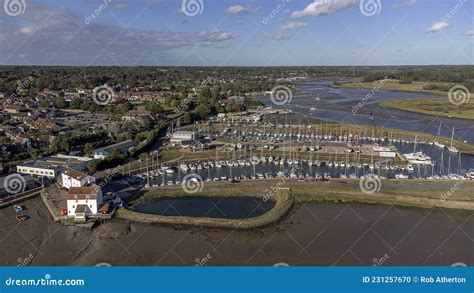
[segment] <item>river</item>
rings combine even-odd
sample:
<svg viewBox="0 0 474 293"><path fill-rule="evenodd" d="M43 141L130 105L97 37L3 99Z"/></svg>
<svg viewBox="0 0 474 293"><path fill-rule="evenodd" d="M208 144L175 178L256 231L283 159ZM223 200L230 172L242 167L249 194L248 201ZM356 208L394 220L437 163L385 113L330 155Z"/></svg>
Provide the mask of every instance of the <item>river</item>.
<svg viewBox="0 0 474 293"><path fill-rule="evenodd" d="M372 89L335 88L331 86L334 81L341 81L332 79L322 79L320 80L310 80L298 81L295 85L296 89L292 91L292 98L289 104L280 106L272 104L269 95L257 97L267 105L277 109L289 109L296 113L326 121L336 122L348 124L371 124L371 115L373 115L375 124L379 127L386 127L432 134L436 136L441 121L441 136L451 137L452 127L456 129L454 138L474 144L474 122L467 120L432 116L391 109L385 109L378 106L379 101L413 98L444 98L432 94L379 90L361 107L356 106L371 93ZM446 104L449 102L446 96Z"/></svg>

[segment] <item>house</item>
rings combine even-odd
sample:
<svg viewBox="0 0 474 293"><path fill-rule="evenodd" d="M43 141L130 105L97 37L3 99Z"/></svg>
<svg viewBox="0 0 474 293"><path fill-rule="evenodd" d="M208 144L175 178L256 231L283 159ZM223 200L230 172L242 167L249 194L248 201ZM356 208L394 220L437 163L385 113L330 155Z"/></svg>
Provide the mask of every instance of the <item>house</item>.
<svg viewBox="0 0 474 293"><path fill-rule="evenodd" d="M177 146L188 146L194 142L198 137L198 132L194 131L178 131L174 132L170 140L170 144Z"/></svg>
<svg viewBox="0 0 474 293"><path fill-rule="evenodd" d="M202 151L207 150L209 149L209 145L206 143L199 141L197 142L196 142L191 145L191 149L195 151Z"/></svg>
<svg viewBox="0 0 474 293"><path fill-rule="evenodd" d="M61 176L61 183L64 188L69 189L72 187L83 187L83 186L95 183L95 179L94 177L82 172L72 168L67 167L62 173Z"/></svg>
<svg viewBox="0 0 474 293"><path fill-rule="evenodd" d="M122 121L130 122L134 122L134 121L143 123L144 122L149 121L153 121L154 119L150 111L138 111L133 110L129 111L122 116Z"/></svg>
<svg viewBox="0 0 474 293"><path fill-rule="evenodd" d="M35 119L31 118L27 118L29 119L25 119L24 123L32 129L35 130L40 130L57 133L61 130L61 126L57 124L46 119L40 118Z"/></svg>
<svg viewBox="0 0 474 293"><path fill-rule="evenodd" d="M128 140L126 141L125 141L114 144L94 150L93 155L94 159L104 159L111 154L114 150L123 153L129 152L132 147L134 147L135 143L133 140Z"/></svg>
<svg viewBox="0 0 474 293"><path fill-rule="evenodd" d="M29 161L17 166L17 172L19 173L32 175L39 176L45 176L50 178L54 178L60 172L68 167L73 168L77 170L84 170L89 162L90 162L94 159L89 158L66 155L58 154L59 155L54 155L37 160Z"/></svg>
<svg viewBox="0 0 474 293"><path fill-rule="evenodd" d="M103 203L103 195L101 189L97 185L94 184L81 187L71 187L68 192L66 196L67 204L67 211L68 217L73 218L78 221L85 221L89 216L98 214L99 209Z"/></svg>
<svg viewBox="0 0 474 293"><path fill-rule="evenodd" d="M142 101L140 102L149 101L154 101L159 103L163 103L165 102L165 98L162 94L153 92L134 92L130 93L122 93L118 96L122 99L132 101Z"/></svg>
<svg viewBox="0 0 474 293"><path fill-rule="evenodd" d="M26 115L30 110L24 106L22 105L8 105L4 107L4 111L7 113L12 114L22 114L22 113Z"/></svg>
<svg viewBox="0 0 474 293"><path fill-rule="evenodd" d="M26 137L17 137L14 139L14 143L19 146L20 146L25 150L27 151L31 149L32 144L30 139Z"/></svg>

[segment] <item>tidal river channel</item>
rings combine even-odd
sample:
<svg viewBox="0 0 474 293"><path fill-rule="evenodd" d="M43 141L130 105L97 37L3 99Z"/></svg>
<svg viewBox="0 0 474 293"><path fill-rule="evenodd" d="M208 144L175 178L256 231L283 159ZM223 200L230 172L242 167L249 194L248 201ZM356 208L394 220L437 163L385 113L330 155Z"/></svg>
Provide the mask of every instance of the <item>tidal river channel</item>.
<svg viewBox="0 0 474 293"><path fill-rule="evenodd" d="M371 93L372 89L356 89L336 88L330 87L335 80L306 80L297 82L293 91L291 102L282 106L272 105L269 95L259 97L267 106L271 106L276 109L289 109L296 113L326 121L338 122L348 124L372 124L370 117L373 116L375 124L380 127L396 128L411 131L421 132L436 135L441 121L441 136L450 137L452 128L456 128L455 138L459 140L474 143L474 122L467 120L431 116L390 109L384 109L378 106L379 101L413 98L448 98L430 94L380 90L375 92L373 98L367 100L363 107L358 108L354 115L353 110L357 105Z"/></svg>

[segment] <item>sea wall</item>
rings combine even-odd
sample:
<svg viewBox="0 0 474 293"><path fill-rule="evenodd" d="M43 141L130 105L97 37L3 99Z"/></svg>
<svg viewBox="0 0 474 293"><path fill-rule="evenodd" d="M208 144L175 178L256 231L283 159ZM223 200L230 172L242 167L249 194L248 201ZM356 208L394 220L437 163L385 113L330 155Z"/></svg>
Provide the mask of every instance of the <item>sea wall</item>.
<svg viewBox="0 0 474 293"><path fill-rule="evenodd" d="M214 218L194 217L172 216L165 216L142 213L131 210L126 208L122 208L117 211L116 216L121 219L137 222L153 224L156 223L162 224L183 225L202 226L219 228L248 229L256 228L269 225L281 219L290 209L296 200L288 187L287 189L278 189L274 194L274 199L276 203L273 209L266 213L257 217L245 219L228 219ZM265 194L261 194L259 197L264 198ZM238 197L242 195L233 195L232 196ZM199 197L203 197L205 195L198 195ZM208 197L217 196L214 194ZM159 196L155 196L154 198L159 198ZM189 197L189 193L185 196Z"/></svg>

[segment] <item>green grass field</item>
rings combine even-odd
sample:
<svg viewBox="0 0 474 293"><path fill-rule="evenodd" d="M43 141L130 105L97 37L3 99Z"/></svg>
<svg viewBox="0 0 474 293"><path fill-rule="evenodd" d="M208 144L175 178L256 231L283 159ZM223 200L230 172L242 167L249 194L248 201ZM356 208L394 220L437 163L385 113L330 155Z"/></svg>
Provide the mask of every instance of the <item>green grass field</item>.
<svg viewBox="0 0 474 293"><path fill-rule="evenodd" d="M468 102L458 106L453 104L446 98L444 99L405 99L389 101L384 101L380 103L381 107L406 111L423 114L436 116L451 117L463 119L474 120L474 100L472 99L468 101Z"/></svg>

